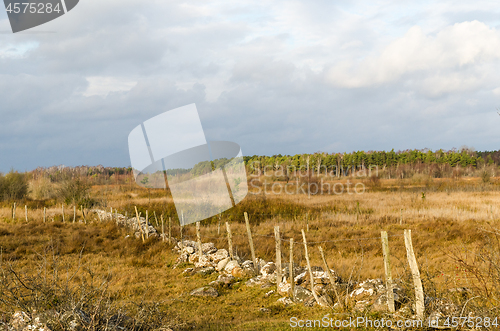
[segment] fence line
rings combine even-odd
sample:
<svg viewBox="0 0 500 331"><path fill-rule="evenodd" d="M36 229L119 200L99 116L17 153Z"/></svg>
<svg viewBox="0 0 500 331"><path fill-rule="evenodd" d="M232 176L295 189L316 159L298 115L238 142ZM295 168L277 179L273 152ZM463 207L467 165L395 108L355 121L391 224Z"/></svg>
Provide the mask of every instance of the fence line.
<svg viewBox="0 0 500 331"><path fill-rule="evenodd" d="M415 294L415 305L417 317L422 320L424 315L424 294L417 262L412 243L411 230L404 230L404 235L388 235L386 231L381 231L381 237L348 238L318 241L306 241L306 232L303 227L301 230L307 267L309 275L312 294L317 304L323 306L328 305L323 298L319 299L314 286L314 276L310 262L308 249L307 245L351 241L381 240L386 279L387 301L389 311L394 312L394 301L393 288L389 255L389 238L404 237L408 262L413 277ZM282 269L282 253L281 248L282 242L289 243L290 250L289 275L292 290L291 297L295 299L294 284L294 270L293 259L294 237L282 238L279 225L274 226L274 235L264 235L252 234L248 213L244 212L246 234L242 233L232 234L230 223L226 222L227 238L229 253L231 260L235 259L232 240L232 236L248 236L248 243L250 248L253 265L256 273L259 273L259 264L255 250L252 236L275 239L276 255L275 263L277 267L277 286L279 287L283 280ZM335 280L331 273L322 246L318 247L327 274L334 291L338 303L342 306L342 302L335 286ZM200 262L203 255L201 228L200 222L196 222L196 242L198 249ZM104 217L96 213L101 222L108 219L110 215L118 221L117 209L112 210L109 214L105 211ZM135 206L135 211L139 229L143 242L145 242L143 226L140 221L140 214ZM183 234L184 226L179 225L181 242L179 246L183 247L183 240L191 237ZM161 238L165 242L165 234L163 214L161 216L162 233ZM213 237L204 235L204 239L224 240L224 236ZM169 217L169 243L171 243L171 217ZM76 219L76 205L73 209L73 223ZM147 218L149 214L146 210L146 227L150 227ZM25 205L25 216L28 221L28 209ZM43 220L46 221L46 207L44 207ZM64 204L62 204L62 218L64 223ZM220 233L220 225L216 225L218 233ZM12 213L15 218L15 203ZM85 213L82 208L82 214L85 221ZM159 226L155 213L157 226Z"/></svg>

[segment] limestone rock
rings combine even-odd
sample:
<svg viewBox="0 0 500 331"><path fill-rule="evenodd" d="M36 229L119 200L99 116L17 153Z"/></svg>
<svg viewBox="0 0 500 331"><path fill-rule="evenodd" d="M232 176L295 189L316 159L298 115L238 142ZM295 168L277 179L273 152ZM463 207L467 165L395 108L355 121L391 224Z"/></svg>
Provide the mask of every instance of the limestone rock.
<svg viewBox="0 0 500 331"><path fill-rule="evenodd" d="M235 280L234 276L225 274L220 274L217 279L211 283L212 285L219 286L228 286L232 284Z"/></svg>
<svg viewBox="0 0 500 331"><path fill-rule="evenodd" d="M30 317L24 312L22 311L18 311L13 314L9 324L16 330L22 330L27 326L30 321Z"/></svg>
<svg viewBox="0 0 500 331"><path fill-rule="evenodd" d="M322 295L318 298L321 306L326 307L333 307L334 305L332 298L328 295Z"/></svg>
<svg viewBox="0 0 500 331"><path fill-rule="evenodd" d="M264 295L265 297L266 298L267 298L276 292L273 290L272 290L268 292Z"/></svg>
<svg viewBox="0 0 500 331"><path fill-rule="evenodd" d="M291 284L285 282L281 282L277 287L277 291L279 295L284 296L291 296Z"/></svg>
<svg viewBox="0 0 500 331"><path fill-rule="evenodd" d="M215 268L211 267L208 267L204 268L196 272L197 275L205 276L210 274L214 272L215 272Z"/></svg>
<svg viewBox="0 0 500 331"><path fill-rule="evenodd" d="M354 309L362 311L368 309L376 311L385 311L388 309L387 302L387 294L385 282L380 279L368 279L358 284L348 296L350 301L354 304ZM393 290L395 302L401 304L402 302L402 288L395 282L393 285Z"/></svg>
<svg viewBox="0 0 500 331"><path fill-rule="evenodd" d="M189 255L188 259L189 263L192 263L193 264L199 261L199 255L197 254L192 254L190 255Z"/></svg>
<svg viewBox="0 0 500 331"><path fill-rule="evenodd" d="M216 266L217 271L221 271L225 268L228 263L229 263L230 259L229 257L226 258L218 262L217 267ZM213 261L215 262L214 259Z"/></svg>
<svg viewBox="0 0 500 331"><path fill-rule="evenodd" d="M313 296L311 291L301 286L295 286L294 289L294 297L296 301L301 302L307 301L309 299Z"/></svg>
<svg viewBox="0 0 500 331"><path fill-rule="evenodd" d="M238 262L233 260L234 261L229 261L224 268L224 271L229 274L231 273L233 269L237 266L239 267L239 263Z"/></svg>
<svg viewBox="0 0 500 331"><path fill-rule="evenodd" d="M231 274L236 278L245 278L251 276L251 271L248 269L244 269L238 266L237 266L232 269Z"/></svg>
<svg viewBox="0 0 500 331"><path fill-rule="evenodd" d="M216 289L210 286L205 286L191 291L190 295L192 296L205 297L217 297L219 294Z"/></svg>
<svg viewBox="0 0 500 331"><path fill-rule="evenodd" d="M294 304L294 303L290 298L286 297L283 297L279 299L276 301L282 304L286 307L287 307Z"/></svg>
<svg viewBox="0 0 500 331"><path fill-rule="evenodd" d="M194 270L194 268L189 268L185 269L182 273L182 275L187 276L192 274Z"/></svg>
<svg viewBox="0 0 500 331"><path fill-rule="evenodd" d="M201 245L203 253L208 255L217 252L217 247L216 249L215 244L210 242L211 243L204 243Z"/></svg>
<svg viewBox="0 0 500 331"><path fill-rule="evenodd" d="M212 263L210 261L205 255L201 255L203 256L199 257L198 262L196 262L194 263L196 268L201 268L212 267Z"/></svg>
<svg viewBox="0 0 500 331"><path fill-rule="evenodd" d="M276 267L275 263L271 262L269 262L263 266L260 270L260 273L265 277L266 277L275 273L276 269Z"/></svg>
<svg viewBox="0 0 500 331"><path fill-rule="evenodd" d="M227 250L225 249L220 249L215 252L210 254L209 255L210 260L215 263L219 263L221 261L229 258L229 254Z"/></svg>

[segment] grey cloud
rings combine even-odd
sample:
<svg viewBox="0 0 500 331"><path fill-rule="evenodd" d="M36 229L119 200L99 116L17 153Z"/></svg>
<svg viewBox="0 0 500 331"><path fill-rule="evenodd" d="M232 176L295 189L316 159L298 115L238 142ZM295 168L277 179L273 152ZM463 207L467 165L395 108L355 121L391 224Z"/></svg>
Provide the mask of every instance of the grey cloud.
<svg viewBox="0 0 500 331"><path fill-rule="evenodd" d="M395 2L386 8L377 7L363 16L364 2L330 4L324 8L324 2L279 2L272 4L245 2L234 4L203 2L174 3L159 1L148 3L130 0L101 2L84 0L68 14L43 28L57 32L49 34L0 35L0 45L39 44L22 58L0 58L0 153L0 170L7 171L12 166L21 170L58 164L81 165L129 166L127 136L130 131L141 122L165 111L196 102L208 140L226 140L240 143L244 154L293 154L319 151L334 152L366 150L421 148L448 148L467 145L482 149L497 149L500 142L496 106L500 105L500 96L492 92L500 83L493 73L498 72L496 63L470 64L461 68L436 68L430 75L417 70L383 83L353 88L332 86L327 79L328 70L346 58L358 61L377 53L391 41L404 34L411 23L395 23L394 17L409 16L421 25L427 18L397 12ZM112 77L138 83L129 91L111 92L106 96L83 96L89 76ZM460 79L474 78L478 83L462 90L431 90L425 79L443 79L454 75ZM454 11L449 6L447 11L442 9L431 19L439 19L439 25L448 26ZM208 101L207 96L216 86L221 95ZM419 12L431 10L423 4ZM380 21L387 25L378 30ZM389 28L394 35L386 35Z"/></svg>

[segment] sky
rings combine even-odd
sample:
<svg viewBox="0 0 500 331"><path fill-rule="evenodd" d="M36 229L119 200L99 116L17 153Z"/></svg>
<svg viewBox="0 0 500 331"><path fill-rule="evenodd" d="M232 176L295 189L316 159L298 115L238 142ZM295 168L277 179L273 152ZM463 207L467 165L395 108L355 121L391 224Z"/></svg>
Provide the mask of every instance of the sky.
<svg viewBox="0 0 500 331"><path fill-rule="evenodd" d="M481 150L500 149L500 49L500 8L496 1L442 1L438 2L364 1L277 0L252 1L82 0L73 10L53 21L26 31L13 34L4 8L0 8L0 171L18 170L23 171L56 165L76 166L83 165L129 166L128 134L139 124L168 110L195 103L208 140L225 140L239 143L244 155L258 155L349 152L360 150L450 149L466 146Z"/></svg>

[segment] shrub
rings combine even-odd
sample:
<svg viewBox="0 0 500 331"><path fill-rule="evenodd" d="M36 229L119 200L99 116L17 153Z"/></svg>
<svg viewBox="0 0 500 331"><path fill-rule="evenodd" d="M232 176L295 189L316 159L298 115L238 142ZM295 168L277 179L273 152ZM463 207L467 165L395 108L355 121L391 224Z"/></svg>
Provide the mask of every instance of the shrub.
<svg viewBox="0 0 500 331"><path fill-rule="evenodd" d="M30 181L29 185L30 187L30 195L33 199L42 200L52 199L57 197L57 190L56 186L52 183L49 178L42 177L37 179Z"/></svg>
<svg viewBox="0 0 500 331"><path fill-rule="evenodd" d="M481 175L482 182L484 183L488 183L490 180L490 175L489 171L485 170L484 170Z"/></svg>
<svg viewBox="0 0 500 331"><path fill-rule="evenodd" d="M27 175L12 171L4 176L0 176L0 200L18 200L23 199L27 196L28 192L28 184L26 176Z"/></svg>
<svg viewBox="0 0 500 331"><path fill-rule="evenodd" d="M63 182L59 190L58 196L67 204L75 204L79 206L83 206L85 208L89 208L93 207L97 202L89 196L90 184L86 183L79 179L74 180L70 180Z"/></svg>

